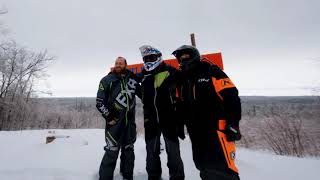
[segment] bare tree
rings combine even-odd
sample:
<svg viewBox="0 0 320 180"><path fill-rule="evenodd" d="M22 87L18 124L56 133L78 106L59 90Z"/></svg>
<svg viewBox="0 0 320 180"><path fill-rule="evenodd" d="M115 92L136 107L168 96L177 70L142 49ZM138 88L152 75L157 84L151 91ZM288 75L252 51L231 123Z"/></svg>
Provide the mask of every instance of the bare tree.
<svg viewBox="0 0 320 180"><path fill-rule="evenodd" d="M35 104L32 102L29 103L30 98L34 96L36 82L46 76L46 69L50 63L54 60L54 57L48 55L47 51L38 52L34 52L20 46L14 41L0 43L0 97L1 105L0 109L1 113L0 116L1 120L0 129L17 129L19 126L21 130L28 122L36 111Z"/></svg>
<svg viewBox="0 0 320 180"><path fill-rule="evenodd" d="M35 87L35 83L40 80L47 78L46 70L48 66L55 58L47 54L47 51L35 52L19 45L13 40L6 40L6 36L0 36L0 130L6 129L7 130L22 128L29 125L33 125L30 121L34 120L39 120L38 111L40 106L29 100L41 91L36 91ZM0 9L0 16L8 13L8 11L3 5ZM5 27L0 21L0 35L6 35L3 33L6 29Z"/></svg>
<svg viewBox="0 0 320 180"><path fill-rule="evenodd" d="M0 65L1 63L0 74L1 77L0 82L0 98L7 98L9 95L13 101L16 96L19 96L29 98L31 93L33 90L35 80L40 78L45 75L45 70L50 62L54 60L54 57L48 55L46 50L38 53L30 51L25 48L19 46L13 41L4 43L0 44Z"/></svg>
<svg viewBox="0 0 320 180"><path fill-rule="evenodd" d="M296 115L283 113L281 114L273 115L272 117L264 120L264 125L261 126L261 133L262 137L267 144L271 147L274 152L279 155L290 155L299 157L303 157L306 155L315 155L315 156L319 155L316 141L310 136L308 134L303 128L303 122L301 118Z"/></svg>

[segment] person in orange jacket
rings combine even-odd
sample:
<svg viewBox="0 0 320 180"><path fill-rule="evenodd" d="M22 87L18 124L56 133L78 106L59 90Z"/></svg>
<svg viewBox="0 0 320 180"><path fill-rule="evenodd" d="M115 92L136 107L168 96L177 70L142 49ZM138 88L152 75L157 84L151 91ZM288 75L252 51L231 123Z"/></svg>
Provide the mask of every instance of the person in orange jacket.
<svg viewBox="0 0 320 180"><path fill-rule="evenodd" d="M241 103L237 89L233 83L229 78L218 66L201 59L199 51L195 47L187 45L183 45L172 53L177 59L180 65L181 75L177 91L180 101L178 110L181 118L183 118L189 134L192 143L193 159L197 169L200 171L200 177L204 180L239 180L238 170L235 164L235 141L240 140L241 136L239 128L239 122L241 118Z"/></svg>

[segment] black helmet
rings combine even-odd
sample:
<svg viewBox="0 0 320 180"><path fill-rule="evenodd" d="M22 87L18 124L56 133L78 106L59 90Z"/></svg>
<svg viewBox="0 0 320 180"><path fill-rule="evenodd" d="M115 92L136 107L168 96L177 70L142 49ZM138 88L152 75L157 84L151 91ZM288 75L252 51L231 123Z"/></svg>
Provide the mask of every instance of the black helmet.
<svg viewBox="0 0 320 180"><path fill-rule="evenodd" d="M180 65L180 68L183 70L188 68L188 66L197 62L200 62L200 54L197 48L193 46L187 45L183 45L177 49L172 53L177 59ZM181 61L180 58L183 54L188 54L190 57L188 59Z"/></svg>

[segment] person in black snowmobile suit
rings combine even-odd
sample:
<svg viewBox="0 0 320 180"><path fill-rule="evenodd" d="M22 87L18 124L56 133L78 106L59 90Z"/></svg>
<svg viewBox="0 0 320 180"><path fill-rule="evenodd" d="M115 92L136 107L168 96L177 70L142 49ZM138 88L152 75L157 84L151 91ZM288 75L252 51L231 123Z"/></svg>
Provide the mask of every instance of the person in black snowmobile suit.
<svg viewBox="0 0 320 180"><path fill-rule="evenodd" d="M240 140L241 136L239 128L239 122L241 118L241 102L238 94L238 90L226 74L217 66L205 60L201 60L199 52L195 47L187 45L183 45L172 53L177 59L180 65L181 71L180 82L178 86L179 104L178 108L179 116L183 117L192 143L193 159L197 169L200 171L200 177L204 180L239 180L238 170L235 164L235 141Z"/></svg>
<svg viewBox="0 0 320 180"><path fill-rule="evenodd" d="M167 165L169 169L170 180L183 180L185 177L183 163L180 155L180 151L178 135L180 135L180 138L184 138L184 133L178 133L178 124L175 114L176 89L175 80L176 69L165 64L162 60L162 53L157 49L148 45L144 45L139 48L144 62L144 70L142 71L143 77L141 84L142 97L144 117L145 137L147 155L146 162L146 168L148 175L148 180L160 180L162 172L160 157L160 136L163 135L168 159Z"/></svg>
<svg viewBox="0 0 320 180"><path fill-rule="evenodd" d="M136 103L135 99L135 95L141 96L141 90L136 76L130 71L126 69L127 65L126 59L122 57L118 57L115 62L115 66L111 72L100 81L95 105L106 121L105 136L106 146L104 147L105 151L99 170L99 180L112 180L120 148L121 150L120 172L125 180L133 180L134 159L135 161L134 148L134 144L136 140L135 108Z"/></svg>

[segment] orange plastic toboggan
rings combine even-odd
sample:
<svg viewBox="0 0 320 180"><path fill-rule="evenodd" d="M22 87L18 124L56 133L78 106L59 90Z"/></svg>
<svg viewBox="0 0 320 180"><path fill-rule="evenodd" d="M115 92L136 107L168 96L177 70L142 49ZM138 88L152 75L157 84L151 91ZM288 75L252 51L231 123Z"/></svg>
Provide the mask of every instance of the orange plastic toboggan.
<svg viewBox="0 0 320 180"><path fill-rule="evenodd" d="M214 64L218 66L223 70L224 69L223 67L222 54L220 53L212 53L208 54L201 55L201 56L205 61L209 61L209 62ZM143 63L138 63L140 64L136 64L128 65L127 67L128 69L136 74L140 74L143 69ZM164 60L165 63L173 67L178 68L179 68L179 65L177 60L175 59L167 59L169 60Z"/></svg>

